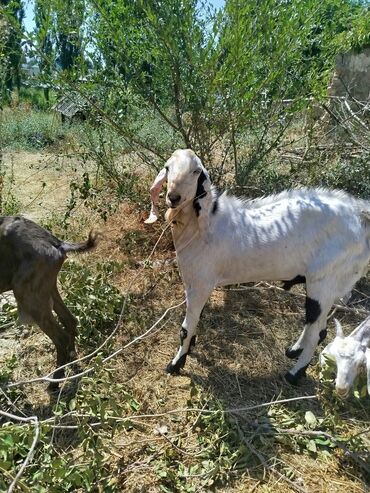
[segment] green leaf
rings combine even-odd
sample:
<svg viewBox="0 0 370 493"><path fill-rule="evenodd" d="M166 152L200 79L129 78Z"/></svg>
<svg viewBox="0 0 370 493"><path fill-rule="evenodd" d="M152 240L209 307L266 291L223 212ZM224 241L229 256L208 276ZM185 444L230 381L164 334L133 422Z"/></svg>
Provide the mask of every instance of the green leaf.
<svg viewBox="0 0 370 493"><path fill-rule="evenodd" d="M316 453L317 451L317 449L316 444L314 440L309 440L306 444L306 448L310 451Z"/></svg>
<svg viewBox="0 0 370 493"><path fill-rule="evenodd" d="M317 422L317 420L315 416L312 412L313 411L307 411L305 414L305 420L307 424L311 427L312 427L316 426Z"/></svg>

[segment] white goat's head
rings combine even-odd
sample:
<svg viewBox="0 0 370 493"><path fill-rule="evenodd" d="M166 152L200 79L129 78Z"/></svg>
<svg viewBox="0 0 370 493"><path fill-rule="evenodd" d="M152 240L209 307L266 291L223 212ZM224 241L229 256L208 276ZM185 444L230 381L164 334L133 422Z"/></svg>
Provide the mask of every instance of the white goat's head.
<svg viewBox="0 0 370 493"><path fill-rule="evenodd" d="M320 356L321 365L325 365L325 355L329 355L335 360L337 368L335 384L337 394L342 398L347 398L355 380L361 369L367 367L367 382L368 392L370 395L370 349L359 341L355 339L352 335L345 337L343 333L342 327L339 321L335 319L336 329L336 336L332 342L325 347Z"/></svg>
<svg viewBox="0 0 370 493"><path fill-rule="evenodd" d="M211 191L211 184L208 173L201 161L191 149L184 150L176 150L165 164L164 168L158 174L151 188L151 194L152 206L151 213L146 223L149 224L155 222L158 217L158 213L157 204L163 183L167 180L167 186L166 203L170 209L184 209L187 205L191 205L195 210L201 230L205 229L208 223L208 218L212 202Z"/></svg>

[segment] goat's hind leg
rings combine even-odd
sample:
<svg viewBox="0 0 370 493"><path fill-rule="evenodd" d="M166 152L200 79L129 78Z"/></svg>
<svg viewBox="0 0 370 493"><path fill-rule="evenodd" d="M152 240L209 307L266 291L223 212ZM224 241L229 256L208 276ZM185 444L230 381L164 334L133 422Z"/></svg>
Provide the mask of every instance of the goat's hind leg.
<svg viewBox="0 0 370 493"><path fill-rule="evenodd" d="M313 356L316 346L323 341L326 335L327 316L334 301L332 294L333 290L329 289L328 286L313 285L307 288L308 294L306 304L306 310L308 306L306 317L306 325L297 343L293 346L293 350L298 350L298 360L294 366L285 376L286 380L292 384L297 384L300 378L305 375L306 370ZM326 291L325 295L322 294L325 289Z"/></svg>
<svg viewBox="0 0 370 493"><path fill-rule="evenodd" d="M69 333L56 320L52 313L52 299L50 296L49 291L45 292L40 292L36 294L18 295L15 290L15 296L19 305L24 313L28 315L52 341L55 346L57 354L57 368L52 377L56 379L63 378L65 374L64 368L58 368L64 365L70 361L71 337ZM58 382L52 382L48 385L50 390L54 390L58 388Z"/></svg>
<svg viewBox="0 0 370 493"><path fill-rule="evenodd" d="M298 359L302 352L304 348L307 337L307 331L309 331L312 324L316 322L320 315L322 310L320 303L316 299L306 296L305 307L305 311L306 315L305 320L305 326L300 336L294 345L288 348L285 353L288 358L293 359ZM325 340L327 333L326 328L324 328L320 331L319 338L319 344Z"/></svg>
<svg viewBox="0 0 370 493"><path fill-rule="evenodd" d="M70 336L69 350L71 354L71 358L76 355L75 344L75 338L77 334L77 320L67 307L61 297L56 285L52 291L53 308L57 315L60 321L69 334Z"/></svg>
<svg viewBox="0 0 370 493"><path fill-rule="evenodd" d="M180 330L180 347L175 357L167 366L166 371L171 374L180 374L180 370L184 367L187 356L191 351L195 344L196 336L196 330L202 310L210 295L214 287L206 286L208 287L186 289L186 294L187 302L186 315Z"/></svg>

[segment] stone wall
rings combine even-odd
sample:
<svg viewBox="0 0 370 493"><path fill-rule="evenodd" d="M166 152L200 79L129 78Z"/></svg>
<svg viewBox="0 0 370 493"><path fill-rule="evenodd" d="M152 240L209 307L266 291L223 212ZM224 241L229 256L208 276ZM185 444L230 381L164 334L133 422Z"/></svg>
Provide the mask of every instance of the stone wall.
<svg viewBox="0 0 370 493"><path fill-rule="evenodd" d="M360 101L370 101L370 47L362 48L361 52L350 51L344 54L338 55L336 61L336 65L332 80L328 90L329 96L348 96L348 92L355 98Z"/></svg>

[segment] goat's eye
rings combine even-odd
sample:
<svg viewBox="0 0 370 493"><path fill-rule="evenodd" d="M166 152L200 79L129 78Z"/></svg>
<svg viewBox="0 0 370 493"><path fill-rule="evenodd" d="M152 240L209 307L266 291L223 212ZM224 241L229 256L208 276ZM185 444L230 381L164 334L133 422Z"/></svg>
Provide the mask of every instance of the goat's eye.
<svg viewBox="0 0 370 493"><path fill-rule="evenodd" d="M193 174L200 174L201 172L201 170L197 169L193 171Z"/></svg>

